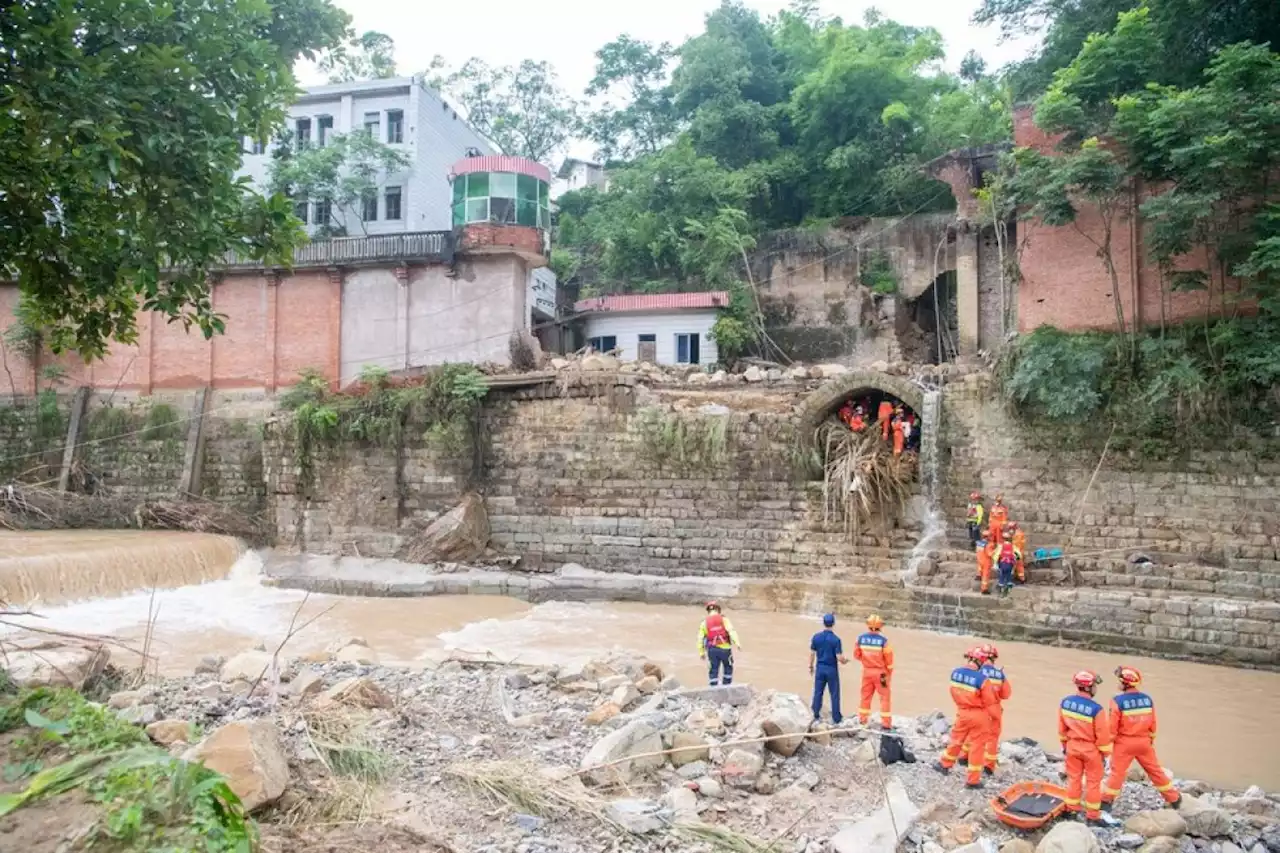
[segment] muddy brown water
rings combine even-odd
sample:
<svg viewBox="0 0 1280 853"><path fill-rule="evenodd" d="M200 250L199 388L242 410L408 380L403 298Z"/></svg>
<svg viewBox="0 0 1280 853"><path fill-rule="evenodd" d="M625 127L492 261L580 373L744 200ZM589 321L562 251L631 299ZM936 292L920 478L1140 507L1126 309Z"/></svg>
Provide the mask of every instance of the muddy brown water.
<svg viewBox="0 0 1280 853"><path fill-rule="evenodd" d="M56 551L51 539L43 543L44 556L57 571L33 581L30 562L22 570L22 589L38 591L41 602L96 595L101 597L67 604L37 604L43 627L110 634L138 642L144 634L149 606L158 610L153 642L162 674L186 674L207 653L233 654L260 642L279 644L304 597L300 592L265 587L260 584L261 559L215 537L194 547L198 557L182 557L184 542L165 535L126 534L71 537L81 556ZM695 655L700 609L624 603L590 604L553 602L534 606L515 600L488 596L452 596L412 599L310 596L301 616L324 615L290 642L286 655L317 651L345 637L362 636L386 663L414 666L441 659L456 649L529 664L578 663L618 650L655 659L687 685L705 684L706 672ZM1280 790L1280 729L1274 723L1275 708L1280 707L1280 674L1017 643L1000 643L1001 660L1014 688L1005 710L1005 738L1028 735L1054 748L1057 702L1071 690L1070 675L1080 668L1092 668L1106 679L1102 694L1111 695L1115 683L1111 673L1120 662L1140 667L1160 713L1159 756L1179 776L1237 789L1256 783L1271 791ZM812 682L806 670L809 638L820 626L816 617L764 612L729 612L746 650L737 654L737 681L810 695ZM888 626L885 630L895 649L894 712L912 715L950 707L946 677L977 638ZM183 558L193 561L177 573L207 582L151 592L138 587L156 582L151 576L129 587L127 570L110 564L138 559L148 572ZM28 560L35 548L10 550L13 540L0 533L0 596L13 596L14 554ZM858 667L843 667L845 714L857 709ZM862 625L846 621L835 626L849 648ZM147 550L154 544L168 555L162 558Z"/></svg>

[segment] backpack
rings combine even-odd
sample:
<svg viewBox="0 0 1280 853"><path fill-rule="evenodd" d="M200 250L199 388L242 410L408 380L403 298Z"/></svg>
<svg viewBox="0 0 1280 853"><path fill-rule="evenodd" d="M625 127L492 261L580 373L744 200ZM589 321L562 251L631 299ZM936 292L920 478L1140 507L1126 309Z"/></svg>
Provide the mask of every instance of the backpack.
<svg viewBox="0 0 1280 853"><path fill-rule="evenodd" d="M886 734L880 736L879 753L879 759L882 764L887 766L897 762L910 763L916 763L916 757L905 747L904 743L900 737Z"/></svg>

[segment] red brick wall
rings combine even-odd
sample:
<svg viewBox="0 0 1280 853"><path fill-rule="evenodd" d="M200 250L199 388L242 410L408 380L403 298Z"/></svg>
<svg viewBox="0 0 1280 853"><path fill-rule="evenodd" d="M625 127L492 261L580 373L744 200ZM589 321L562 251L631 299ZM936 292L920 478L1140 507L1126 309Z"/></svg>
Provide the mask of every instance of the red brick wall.
<svg viewBox="0 0 1280 853"><path fill-rule="evenodd" d="M1113 221L1112 254L1117 271L1119 294L1115 290L1093 240L1102 241L1102 219L1095 207L1080 209L1075 226L1049 227L1035 220L1020 223L1020 266L1022 277L1018 294L1018 327L1024 333L1046 323L1064 329L1115 329L1115 300L1119 298L1127 325L1137 321L1146 327L1174 323L1221 312L1224 283L1216 273L1208 291L1162 293L1159 270L1150 260L1144 246L1142 217L1133 215L1132 200ZM1014 145L1049 151L1056 141L1035 125L1030 107L1014 111ZM1197 250L1182 260L1181 269L1206 269L1206 253ZM1233 280L1225 283L1227 304L1238 300L1239 288ZM1138 187L1139 202L1147 193Z"/></svg>

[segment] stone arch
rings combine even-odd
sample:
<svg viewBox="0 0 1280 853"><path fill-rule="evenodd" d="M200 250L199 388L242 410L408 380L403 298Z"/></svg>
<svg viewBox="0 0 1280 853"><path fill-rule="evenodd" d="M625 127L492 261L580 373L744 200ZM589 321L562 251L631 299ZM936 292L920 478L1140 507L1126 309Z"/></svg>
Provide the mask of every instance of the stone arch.
<svg viewBox="0 0 1280 853"><path fill-rule="evenodd" d="M862 391L871 390L890 394L899 399L917 413L923 412L924 390L908 378L871 371L852 371L829 380L810 393L800 407L797 425L801 444L806 450L813 449L812 445L815 429L840 403Z"/></svg>

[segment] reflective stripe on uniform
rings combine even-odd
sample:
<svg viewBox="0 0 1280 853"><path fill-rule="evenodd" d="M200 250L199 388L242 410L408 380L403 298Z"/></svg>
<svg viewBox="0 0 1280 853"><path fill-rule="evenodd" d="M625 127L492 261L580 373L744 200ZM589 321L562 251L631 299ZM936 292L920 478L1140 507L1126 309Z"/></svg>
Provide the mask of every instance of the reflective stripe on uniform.
<svg viewBox="0 0 1280 853"><path fill-rule="evenodd" d="M1149 707L1141 707L1121 711L1122 716L1150 715L1154 713L1154 709Z"/></svg>
<svg viewBox="0 0 1280 853"><path fill-rule="evenodd" d="M1156 786L1155 790L1162 793L1169 790L1173 789L1175 787L1175 783L1171 781L1166 784L1162 786Z"/></svg>
<svg viewBox="0 0 1280 853"><path fill-rule="evenodd" d="M1099 751L1104 754L1108 754L1111 753L1113 748L1111 744L1107 744L1098 747Z"/></svg>
<svg viewBox="0 0 1280 853"><path fill-rule="evenodd" d="M1103 786L1102 790L1105 795L1110 795L1114 796L1119 794L1121 790L1107 787Z"/></svg>
<svg viewBox="0 0 1280 853"><path fill-rule="evenodd" d="M1087 722L1093 722L1094 717L1076 712L1063 709L1061 711L1062 715L1071 719Z"/></svg>

